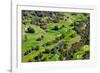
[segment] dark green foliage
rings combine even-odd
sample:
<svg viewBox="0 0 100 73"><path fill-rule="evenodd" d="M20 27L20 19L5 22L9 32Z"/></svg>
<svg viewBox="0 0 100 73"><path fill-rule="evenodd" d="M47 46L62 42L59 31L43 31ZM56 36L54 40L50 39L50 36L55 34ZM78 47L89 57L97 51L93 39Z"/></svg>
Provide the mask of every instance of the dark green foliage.
<svg viewBox="0 0 100 73"><path fill-rule="evenodd" d="M83 59L89 59L90 57L90 52L88 51L84 53L86 54L83 55Z"/></svg>
<svg viewBox="0 0 100 73"><path fill-rule="evenodd" d="M49 52L51 51L47 49L42 53L47 54L51 53Z"/></svg>
<svg viewBox="0 0 100 73"><path fill-rule="evenodd" d="M36 41L40 41L45 37L42 35L36 39Z"/></svg>
<svg viewBox="0 0 100 73"><path fill-rule="evenodd" d="M39 59L39 56L35 56L33 59L36 61L40 60Z"/></svg>
<svg viewBox="0 0 100 73"><path fill-rule="evenodd" d="M33 49L35 50L39 50L39 48L41 47L37 46Z"/></svg>
<svg viewBox="0 0 100 73"><path fill-rule="evenodd" d="M38 58L42 58L43 56L41 52L38 56L40 57Z"/></svg>
<svg viewBox="0 0 100 73"><path fill-rule="evenodd" d="M60 28L57 26L53 26L55 27L51 30L58 30Z"/></svg>
<svg viewBox="0 0 100 73"><path fill-rule="evenodd" d="M35 31L32 27L28 27L26 32L29 33L35 33Z"/></svg>

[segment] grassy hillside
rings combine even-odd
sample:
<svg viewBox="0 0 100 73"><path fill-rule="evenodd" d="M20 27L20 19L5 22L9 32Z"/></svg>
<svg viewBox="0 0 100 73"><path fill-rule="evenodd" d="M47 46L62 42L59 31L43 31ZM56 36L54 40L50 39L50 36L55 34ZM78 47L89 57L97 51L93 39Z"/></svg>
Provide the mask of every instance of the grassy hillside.
<svg viewBox="0 0 100 73"><path fill-rule="evenodd" d="M89 59L90 57L90 52L89 48L90 44L90 38L89 40L90 34L90 14L88 13L81 13L63 12L55 12L41 11L23 10L22 11L22 62L34 62L51 61L56 61L73 60L80 60Z"/></svg>

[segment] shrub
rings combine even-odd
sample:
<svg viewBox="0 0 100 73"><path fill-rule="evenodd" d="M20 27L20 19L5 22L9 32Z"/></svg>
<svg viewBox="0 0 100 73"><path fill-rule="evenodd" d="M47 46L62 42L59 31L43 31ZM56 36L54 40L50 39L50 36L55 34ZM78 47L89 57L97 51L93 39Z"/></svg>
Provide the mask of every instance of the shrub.
<svg viewBox="0 0 100 73"><path fill-rule="evenodd" d="M74 38L75 36L75 34L70 35L71 38Z"/></svg>
<svg viewBox="0 0 100 73"><path fill-rule="evenodd" d="M66 26L64 25L61 26L62 28Z"/></svg>
<svg viewBox="0 0 100 73"><path fill-rule="evenodd" d="M89 59L90 57L90 52L88 51L84 53L86 54L83 55L83 59Z"/></svg>
<svg viewBox="0 0 100 73"><path fill-rule="evenodd" d="M27 51L30 53L33 51L31 49Z"/></svg>
<svg viewBox="0 0 100 73"><path fill-rule="evenodd" d="M44 38L43 34L42 36L41 34L41 38Z"/></svg>
<svg viewBox="0 0 100 73"><path fill-rule="evenodd" d="M57 51L58 47L55 47L51 49L51 54L55 54L59 51Z"/></svg>
<svg viewBox="0 0 100 73"><path fill-rule="evenodd" d="M29 53L27 50L24 54L24 56L28 55Z"/></svg>
<svg viewBox="0 0 100 73"><path fill-rule="evenodd" d="M35 30L33 28L29 26L27 29L27 33L35 33Z"/></svg>
<svg viewBox="0 0 100 73"><path fill-rule="evenodd" d="M57 42L58 41L62 39L60 37L56 37Z"/></svg>
<svg viewBox="0 0 100 73"><path fill-rule="evenodd" d="M46 46L51 45L51 42L47 42L46 45Z"/></svg>
<svg viewBox="0 0 100 73"><path fill-rule="evenodd" d="M33 52L34 48L34 47L32 47L31 49Z"/></svg>
<svg viewBox="0 0 100 73"><path fill-rule="evenodd" d="M56 54L55 51L51 51L51 54Z"/></svg>
<svg viewBox="0 0 100 73"><path fill-rule="evenodd" d="M77 15L77 13L71 13L71 15Z"/></svg>
<svg viewBox="0 0 100 73"><path fill-rule="evenodd" d="M39 56L35 56L34 59L34 60L38 61L39 60Z"/></svg>
<svg viewBox="0 0 100 73"><path fill-rule="evenodd" d="M54 19L53 22L56 23L59 21L56 19Z"/></svg>
<svg viewBox="0 0 100 73"><path fill-rule="evenodd" d="M55 47L51 49L51 51L55 51L56 49L56 47Z"/></svg>
<svg viewBox="0 0 100 73"><path fill-rule="evenodd" d="M69 16L67 16L67 19L69 19Z"/></svg>
<svg viewBox="0 0 100 73"><path fill-rule="evenodd" d="M41 41L42 40L40 36L39 38L36 39L36 41Z"/></svg>
<svg viewBox="0 0 100 73"><path fill-rule="evenodd" d="M41 53L38 55L40 59L41 57L42 59L43 54Z"/></svg>
<svg viewBox="0 0 100 73"><path fill-rule="evenodd" d="M36 39L36 41L40 41L45 37L42 35Z"/></svg>
<svg viewBox="0 0 100 73"><path fill-rule="evenodd" d="M37 46L33 49L35 50L39 50L39 48L41 47Z"/></svg>
<svg viewBox="0 0 100 73"><path fill-rule="evenodd" d="M57 25L55 26L54 26L53 30L58 30L59 29Z"/></svg>
<svg viewBox="0 0 100 73"><path fill-rule="evenodd" d="M46 49L43 53L48 54L50 53L50 50Z"/></svg>

